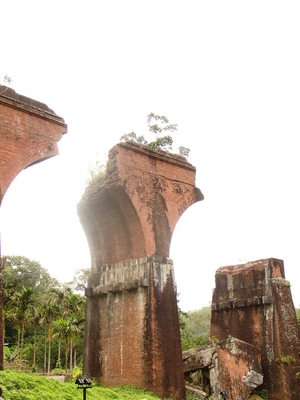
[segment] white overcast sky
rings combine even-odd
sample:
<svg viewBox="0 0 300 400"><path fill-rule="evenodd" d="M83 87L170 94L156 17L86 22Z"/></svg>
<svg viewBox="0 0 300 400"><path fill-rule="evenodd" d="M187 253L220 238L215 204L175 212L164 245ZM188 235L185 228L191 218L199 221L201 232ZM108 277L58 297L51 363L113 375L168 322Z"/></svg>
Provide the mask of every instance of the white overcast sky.
<svg viewBox="0 0 300 400"><path fill-rule="evenodd" d="M174 134L175 146L183 145L191 149L190 161L197 169L196 185L204 192L205 200L191 207L181 218L173 235L171 253L174 263L181 308L187 311L207 306L211 300L215 271L222 266L261 258L276 257L285 261L286 278L291 282L295 307L300 305L299 256L300 228L300 159L299 155L300 107L300 1L163 1L121 1L87 0L17 1L11 0L1 3L0 39L0 76L9 75L13 80L11 87L19 93L44 102L67 121L68 132L59 143L60 156L24 170L13 182L3 200L0 217L2 255L22 255L40 262L54 276L63 281L71 280L76 269L90 267L89 251L84 233L78 220L76 206L82 195L89 165L94 161L96 152L103 162L109 150L126 133L147 134L146 117L151 112L166 115L180 130Z"/></svg>

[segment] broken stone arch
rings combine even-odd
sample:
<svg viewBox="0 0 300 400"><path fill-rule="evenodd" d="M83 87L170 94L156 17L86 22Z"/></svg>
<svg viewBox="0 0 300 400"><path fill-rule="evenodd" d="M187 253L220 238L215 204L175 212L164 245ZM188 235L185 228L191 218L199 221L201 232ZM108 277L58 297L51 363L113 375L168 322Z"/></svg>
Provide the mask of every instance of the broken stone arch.
<svg viewBox="0 0 300 400"><path fill-rule="evenodd" d="M59 154L58 153L58 142L61 138L63 134L67 133L67 126L62 118L57 115L46 105L30 98L20 95L10 88L0 84L0 205L10 185L17 175L24 169L32 165ZM0 369L3 369L3 323L0 321ZM2 296L0 296L0 315L2 315ZM1 287L1 273L0 275L0 289Z"/></svg>

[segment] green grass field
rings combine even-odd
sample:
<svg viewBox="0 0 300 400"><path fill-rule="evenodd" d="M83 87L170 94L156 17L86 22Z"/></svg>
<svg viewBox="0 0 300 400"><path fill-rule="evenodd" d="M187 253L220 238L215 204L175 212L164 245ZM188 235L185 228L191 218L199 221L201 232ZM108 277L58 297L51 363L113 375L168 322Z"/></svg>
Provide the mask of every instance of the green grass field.
<svg viewBox="0 0 300 400"><path fill-rule="evenodd" d="M77 389L77 385L73 383L61 383L53 379L48 379L43 376L41 376L8 370L0 371L0 386L3 390L3 400L83 400L83 389ZM91 389L87 389L86 394L86 400L107 400L111 399L120 400L158 400L158 397L150 393L132 387L124 386L113 388L105 388L93 384ZM187 394L187 400L191 400L195 398L192 394Z"/></svg>

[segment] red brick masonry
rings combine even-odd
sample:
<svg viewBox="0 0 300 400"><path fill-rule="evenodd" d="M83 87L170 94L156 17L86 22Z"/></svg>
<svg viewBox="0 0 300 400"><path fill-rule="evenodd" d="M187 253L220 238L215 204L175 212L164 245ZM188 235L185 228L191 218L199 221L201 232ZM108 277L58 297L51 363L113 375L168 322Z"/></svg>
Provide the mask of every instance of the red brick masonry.
<svg viewBox="0 0 300 400"><path fill-rule="evenodd" d="M226 340L197 348L191 349L183 352L184 371L187 377L192 372L202 370L202 382L203 388L208 395L217 400L221 391L226 391L228 400L247 399L253 390L263 383L263 377L261 363L261 357L259 353L259 349L247 343L232 337Z"/></svg>
<svg viewBox="0 0 300 400"><path fill-rule="evenodd" d="M299 354L300 346L299 331L289 283L285 278L283 261L272 258L234 266L223 267L217 270L215 278L216 286L213 294L211 324L211 338L222 340L232 336L250 344L258 348L261 356L264 381L262 388L268 389L270 399L300 399L300 359Z"/></svg>
<svg viewBox="0 0 300 400"><path fill-rule="evenodd" d="M202 193L195 186L195 168L181 157L157 151L132 143L122 143L113 147L110 152L106 175L88 188L78 206L78 213L89 243L92 261L92 270L86 291L87 300L84 372L91 377L96 377L104 386L130 384L153 391L162 398L169 397L180 400L185 398L185 390L175 285L172 261L168 258L171 238L177 221L186 209L195 202L203 199Z"/></svg>
<svg viewBox="0 0 300 400"><path fill-rule="evenodd" d="M15 177L24 169L33 164L58 154L58 150L57 143L67 131L67 126L62 118L56 115L49 107L44 104L26 97L18 94L13 90L5 86L0 85L0 205L5 194L9 186ZM0 369L3 369L3 326L1 321L0 328ZM2 316L2 296L1 294L0 312ZM0 248L0 258L1 256L1 246Z"/></svg>
<svg viewBox="0 0 300 400"><path fill-rule="evenodd" d="M49 107L44 104L20 95L11 89L0 85L0 205L6 191L13 180L22 170L33 164L58 154L58 148L57 143L67 131L67 126L62 118L56 115Z"/></svg>

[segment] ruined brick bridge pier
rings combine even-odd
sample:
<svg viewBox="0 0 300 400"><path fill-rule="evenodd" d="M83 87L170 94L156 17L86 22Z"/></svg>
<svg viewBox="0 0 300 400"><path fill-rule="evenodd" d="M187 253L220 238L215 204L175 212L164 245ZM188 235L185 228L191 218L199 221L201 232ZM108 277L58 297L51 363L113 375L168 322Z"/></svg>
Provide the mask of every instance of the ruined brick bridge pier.
<svg viewBox="0 0 300 400"><path fill-rule="evenodd" d="M84 359L84 375L98 379L103 386L124 385L128 384L152 391L162 398L169 397L180 400L185 398L185 388L177 307L176 291L172 260L168 259L172 233L180 217L189 206L203 199L201 191L195 187L195 168L183 158L132 143L120 143L113 147L109 153L106 175L89 186L78 206L78 213L89 243L92 264L86 292L87 302Z"/></svg>
<svg viewBox="0 0 300 400"><path fill-rule="evenodd" d="M17 175L25 168L54 156L58 155L58 143L63 134L67 133L67 126L62 118L59 116L45 104L21 95L17 93L12 89L0 84L0 207L5 194L10 185ZM3 322L0 318L0 369L3 369ZM2 299L1 268L0 271L0 315L2 315ZM0 261L1 259L1 242L0 244Z"/></svg>

